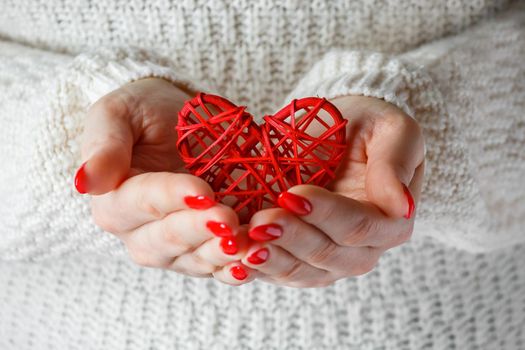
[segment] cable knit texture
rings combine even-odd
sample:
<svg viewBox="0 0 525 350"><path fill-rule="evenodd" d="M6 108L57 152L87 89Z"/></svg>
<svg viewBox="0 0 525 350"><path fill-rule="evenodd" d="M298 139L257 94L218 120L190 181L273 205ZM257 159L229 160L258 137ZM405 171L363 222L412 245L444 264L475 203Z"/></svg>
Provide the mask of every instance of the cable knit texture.
<svg viewBox="0 0 525 350"><path fill-rule="evenodd" d="M230 1L66 2L11 1L0 12L0 111L1 131L0 216L3 228L0 239L0 349L524 349L525 275L525 234L522 229L525 212L525 126L523 114L525 103L525 4L502 1L399 1L371 2ZM88 197L77 195L71 181L79 162L79 140L87 107L101 96L129 81L153 75L197 89L220 94L248 107L255 116L271 113L292 98L315 94L330 98L351 93L381 98L398 106L422 124L427 144L426 178L413 241L386 254L373 272L360 278L344 280L329 288L301 290L277 287L257 282L238 288L167 272L137 267L129 262L123 245L115 237L97 228L91 220Z"/></svg>

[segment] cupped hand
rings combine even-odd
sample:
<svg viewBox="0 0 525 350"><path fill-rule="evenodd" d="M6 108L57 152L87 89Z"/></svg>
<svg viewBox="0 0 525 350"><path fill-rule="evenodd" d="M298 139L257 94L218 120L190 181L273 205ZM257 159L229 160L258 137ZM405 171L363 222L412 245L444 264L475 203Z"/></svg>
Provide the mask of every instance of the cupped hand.
<svg viewBox="0 0 525 350"><path fill-rule="evenodd" d="M342 278L365 274L373 269L384 252L407 241L412 235L415 212L421 190L424 168L424 143L422 134L417 122L395 106L380 99L358 96L348 96L331 100L349 121L347 128L348 147L335 179L326 189L309 185L298 185L283 193L279 199L280 208L265 209L255 214L249 224L249 237L257 243L251 245L241 263L260 272L260 278L271 283L296 287L316 287L327 286Z"/></svg>
<svg viewBox="0 0 525 350"><path fill-rule="evenodd" d="M87 113L82 141L81 154L83 162L75 177L75 184L78 192L92 194L91 206L94 222L106 231L114 234L124 242L132 259L142 266L170 269L192 276L209 277L214 276L223 282L233 284L249 281L256 276L247 269L242 270L238 261L244 254L247 244L247 236L240 233L238 217L231 207L214 202L214 192L205 181L195 176L185 173L176 146L177 135L174 129L178 112L191 93L162 79L150 78L130 83L110 93L94 103Z"/></svg>

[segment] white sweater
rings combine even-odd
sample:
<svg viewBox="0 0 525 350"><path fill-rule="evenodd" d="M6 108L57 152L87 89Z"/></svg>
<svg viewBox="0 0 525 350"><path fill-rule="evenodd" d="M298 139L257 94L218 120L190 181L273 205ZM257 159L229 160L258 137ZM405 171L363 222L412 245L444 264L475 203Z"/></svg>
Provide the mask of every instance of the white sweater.
<svg viewBox="0 0 525 350"><path fill-rule="evenodd" d="M525 4L491 0L473 2L413 0L375 2L323 1L120 1L10 1L0 11L0 144L0 193L3 199L0 205L0 349L193 349L197 348L310 349L518 349L525 348L525 234L523 230L525 211L525 63ZM79 140L87 107L104 94L132 80L153 75L187 83L248 106L255 116L273 112L292 98L315 94L329 98L350 93L380 97L402 108L422 124L427 144L426 178L412 242L385 254L376 270L364 277L342 281L326 289L295 290L255 282L237 289L209 280L198 280L168 272L136 267L127 259L125 249L115 237L97 228L90 219L89 198L76 194L71 181L79 162Z"/></svg>

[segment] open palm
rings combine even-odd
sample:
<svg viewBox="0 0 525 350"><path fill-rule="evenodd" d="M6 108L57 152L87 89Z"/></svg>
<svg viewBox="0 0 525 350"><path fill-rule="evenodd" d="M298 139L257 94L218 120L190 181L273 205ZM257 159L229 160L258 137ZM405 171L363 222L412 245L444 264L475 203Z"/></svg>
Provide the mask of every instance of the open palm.
<svg viewBox="0 0 525 350"><path fill-rule="evenodd" d="M424 169L424 146L422 134L416 121L392 104L374 98L359 96L353 96L331 100L349 121L347 125L347 151L339 167L335 178L328 187L332 190L342 195L361 201L373 203L388 215L394 217L411 216L406 201L405 184L416 201L419 197Z"/></svg>
<svg viewBox="0 0 525 350"><path fill-rule="evenodd" d="M335 179L325 188L309 185L297 185L284 192L279 199L280 208L263 209L253 216L249 225L249 237L256 242L249 250L242 263L262 274L258 278L274 284L298 287L317 287L329 285L342 278L359 275L371 271L385 251L407 241L412 234L414 219L414 209L419 198L423 176L424 152L423 138L417 122L395 106L380 99L360 96L344 96L331 101L349 121L347 125L347 145L346 152L337 170Z"/></svg>
<svg viewBox="0 0 525 350"><path fill-rule="evenodd" d="M85 126L82 145L82 159L90 159L89 166L90 179L85 183L91 194L101 194L117 187L122 181L131 176L146 172L154 172L163 171L180 172L184 170L176 148L176 133L174 129L177 119L178 112L189 95L169 82L159 79L142 79L128 84L102 98L90 108L88 121Z"/></svg>

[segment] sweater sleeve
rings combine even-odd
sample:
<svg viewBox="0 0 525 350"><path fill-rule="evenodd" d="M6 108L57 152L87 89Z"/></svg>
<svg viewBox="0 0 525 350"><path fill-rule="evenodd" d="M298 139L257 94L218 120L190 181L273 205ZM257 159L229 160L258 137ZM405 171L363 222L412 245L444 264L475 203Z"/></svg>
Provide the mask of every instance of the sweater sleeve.
<svg viewBox="0 0 525 350"><path fill-rule="evenodd" d="M415 227L416 234L426 235L457 248L473 252L484 252L524 242L525 192L523 181L525 174L525 125L524 121L525 99L525 4L517 3L506 12L457 36L446 38L400 55L392 56L380 53L357 51L333 51L326 54L303 78L287 99L310 95L317 95L329 98L350 94L377 97L394 104L416 119L423 128L426 145L426 162L425 181Z"/></svg>
<svg viewBox="0 0 525 350"><path fill-rule="evenodd" d="M28 98L19 102L14 95L7 103L14 103L12 108L2 112L2 125L0 135L4 141L0 154L0 161L3 165L0 192L5 205L0 206L2 217L2 233L0 237L0 260L38 260L82 252L116 256L125 255L125 248L117 238L97 227L92 220L89 196L81 196L75 190L73 184L74 173L80 162L80 138L83 128L83 120L88 106L107 93L131 81L147 77L160 77L186 86L192 90L213 91L212 87L196 82L176 70L169 59L138 49L115 49L103 48L96 52L82 54L68 62L66 66L56 70L55 75L38 83L39 92L23 95ZM14 117L9 111L16 111L19 115Z"/></svg>

